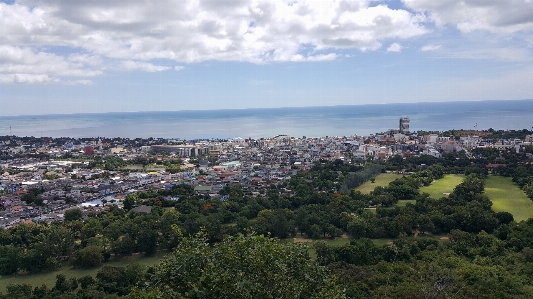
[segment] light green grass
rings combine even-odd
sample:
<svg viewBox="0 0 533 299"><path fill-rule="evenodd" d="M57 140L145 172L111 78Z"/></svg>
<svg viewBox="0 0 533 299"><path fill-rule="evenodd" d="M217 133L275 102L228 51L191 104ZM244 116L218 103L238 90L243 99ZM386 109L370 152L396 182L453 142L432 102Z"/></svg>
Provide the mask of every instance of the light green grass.
<svg viewBox="0 0 533 299"><path fill-rule="evenodd" d="M399 174L387 173L382 173L377 176L374 183L370 183L372 182L370 180L364 183L354 190L359 191L364 194L368 194L372 191L378 186L382 186L383 187L388 186L390 182L394 181L394 180L402 177L403 176Z"/></svg>
<svg viewBox="0 0 533 299"><path fill-rule="evenodd" d="M533 201L529 199L525 193L508 177L495 176L490 175L485 182L485 193L491 200L493 204L492 209L496 212L506 211L512 214L517 222L533 217Z"/></svg>
<svg viewBox="0 0 533 299"><path fill-rule="evenodd" d="M99 267L88 269L83 269L73 268L68 265L65 265L59 270L47 273L32 274L24 275L18 274L6 276L2 276L0 279L0 292L5 293L7 284L22 284L24 283L29 284L33 287L40 286L44 284L51 288L55 285L56 277L59 274L63 274L68 278L76 277L77 278L87 275L95 277L97 273L103 265L116 266L126 266L131 263L138 263L147 266L151 266L159 262L167 252L159 252L153 256L149 257L145 257L141 255L126 256L119 259L113 259Z"/></svg>
<svg viewBox="0 0 533 299"><path fill-rule="evenodd" d="M319 239L325 241L328 245L333 246L341 246L350 243L351 239L349 238L337 238L333 239ZM382 238L370 239L376 246L390 245L396 240L408 237L401 237L399 238ZM428 238L437 240L441 243L448 242L448 239L440 239L447 235L420 235L415 238ZM313 246L313 242L304 243L308 248L309 257L313 260L317 259L316 251Z"/></svg>
<svg viewBox="0 0 533 299"><path fill-rule="evenodd" d="M338 237L334 239L321 239L324 241L329 245L332 246L341 246L350 243L350 239L348 238L342 238Z"/></svg>
<svg viewBox="0 0 533 299"><path fill-rule="evenodd" d="M327 238L314 239L311 241L325 241L328 245L333 246L340 246L346 244L350 242L349 238L338 237L334 238L335 239ZM303 240L312 240L305 237L307 236L299 233L296 236L296 238L292 238L293 242L298 242L298 239ZM305 243L312 244L312 242L303 242ZM291 240L289 239L285 239L287 240ZM286 241L282 240L280 241Z"/></svg>
<svg viewBox="0 0 533 299"><path fill-rule="evenodd" d="M398 238L386 238L370 239L374 242L373 243L379 246L392 244L394 241L402 239L411 238L413 237L400 237ZM447 237L447 235L435 235L431 234L429 235L421 234L414 238L421 239L434 239L440 242L446 242L449 240L445 239L440 239L443 237Z"/></svg>
<svg viewBox="0 0 533 299"><path fill-rule="evenodd" d="M315 240L312 242L303 242L302 244L306 245L308 248L308 253L311 260L316 260L317 256L315 248L314 250L313 242L320 240L321 241L325 241L328 245L333 246L341 246L350 242L350 238L344 238L338 237L334 239L324 238L323 238ZM297 238L305 239L308 240L305 236L301 234L297 234L296 238L292 238L293 242L297 242ZM285 239L288 240L290 239Z"/></svg>
<svg viewBox="0 0 533 299"><path fill-rule="evenodd" d="M379 238L375 239L371 239L374 244L378 246L389 245L393 243L396 239L388 238Z"/></svg>
<svg viewBox="0 0 533 299"><path fill-rule="evenodd" d="M439 199L448 196L444 193L451 193L455 187L463 181L464 175L449 174L440 179L432 182L429 186L425 186L420 189L420 193L428 193L430 196L430 198Z"/></svg>
<svg viewBox="0 0 533 299"><path fill-rule="evenodd" d="M396 205L401 207L405 206L409 203L414 204L416 203L416 200L399 200Z"/></svg>

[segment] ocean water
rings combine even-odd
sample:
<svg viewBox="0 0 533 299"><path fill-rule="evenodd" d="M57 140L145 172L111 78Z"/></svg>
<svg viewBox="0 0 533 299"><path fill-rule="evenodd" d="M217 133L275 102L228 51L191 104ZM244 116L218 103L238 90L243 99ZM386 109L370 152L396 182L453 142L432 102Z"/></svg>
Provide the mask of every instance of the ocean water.
<svg viewBox="0 0 533 299"><path fill-rule="evenodd" d="M245 109L190 111L175 111L46 115L0 117L0 135L8 135L46 137L119 137L134 138L141 137L193 139L228 138L236 137L251 138L271 137L282 134L298 137L339 136L364 135L381 132L398 127L400 116L409 116L411 131L426 130L471 129L531 129L533 125L533 100L510 100L508 101L487 101L463 102L385 104L315 107L291 108Z"/></svg>

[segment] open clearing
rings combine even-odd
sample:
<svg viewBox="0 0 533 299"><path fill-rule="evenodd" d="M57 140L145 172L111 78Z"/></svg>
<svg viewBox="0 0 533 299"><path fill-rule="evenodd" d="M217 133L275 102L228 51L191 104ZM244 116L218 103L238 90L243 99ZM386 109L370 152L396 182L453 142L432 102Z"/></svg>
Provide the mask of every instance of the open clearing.
<svg viewBox="0 0 533 299"><path fill-rule="evenodd" d="M397 206L401 206L399 207L405 206L409 203L414 204L416 203L416 200L399 200L396 205Z"/></svg>
<svg viewBox="0 0 533 299"><path fill-rule="evenodd" d="M439 199L446 196L453 191L454 188L463 181L464 175L451 174L447 174L441 179L432 182L429 186L425 186L420 189L420 193L428 193L430 196L430 198Z"/></svg>
<svg viewBox="0 0 533 299"><path fill-rule="evenodd" d="M493 204L492 209L497 212L505 211L512 214L517 222L533 217L533 201L529 199L525 193L514 183L510 177L503 177L490 175L485 182L485 193L491 200Z"/></svg>
<svg viewBox="0 0 533 299"><path fill-rule="evenodd" d="M384 186L382 187L388 186L390 182L394 181L395 179L400 178L403 176L399 174L387 173L382 173L376 177L374 184L373 182L372 184L370 180L364 183L354 190L359 191L364 194L368 194L372 191L378 186Z"/></svg>
<svg viewBox="0 0 533 299"><path fill-rule="evenodd" d="M78 277L76 278L88 275L95 277L97 273L103 265L114 266L120 266L124 267L132 263L136 263L147 266L151 266L156 264L169 252L163 251L165 252L159 252L153 256L149 257L145 257L141 255L126 256L119 259L112 259L106 263L104 263L99 267L88 269L83 269L73 268L69 265L65 265L59 270L51 272L45 273L22 275L18 274L6 276L2 276L0 279L0 292L5 293L7 284L22 284L24 283L29 284L33 287L40 286L45 283L51 289L55 284L57 274L64 274L67 278Z"/></svg>
<svg viewBox="0 0 533 299"><path fill-rule="evenodd" d="M298 233L297 237L293 238L293 242L305 244L308 248L309 257L313 260L316 260L317 256L316 251L313 246L313 242L318 240L325 241L328 245L333 246L341 246L345 244L349 244L350 240L348 236L346 234L341 237L337 237L333 239L327 238L323 238L315 240L311 239L305 238L306 237Z"/></svg>

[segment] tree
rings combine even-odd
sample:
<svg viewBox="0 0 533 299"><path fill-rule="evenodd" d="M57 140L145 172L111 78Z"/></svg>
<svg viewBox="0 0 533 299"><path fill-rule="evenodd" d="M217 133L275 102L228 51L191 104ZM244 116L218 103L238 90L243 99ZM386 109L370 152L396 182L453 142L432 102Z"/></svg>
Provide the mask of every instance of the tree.
<svg viewBox="0 0 533 299"><path fill-rule="evenodd" d="M496 217L500 223L501 224L508 224L514 221L514 218L512 214L508 212L500 212L496 213Z"/></svg>
<svg viewBox="0 0 533 299"><path fill-rule="evenodd" d="M141 229L138 236L137 237L137 247L138 251L143 252L147 255L151 255L155 253L157 249L157 246L158 232L152 229L146 228L142 228L144 229Z"/></svg>
<svg viewBox="0 0 533 299"><path fill-rule="evenodd" d="M146 289L135 289L128 298L267 298L345 298L343 293L325 268L316 265L309 260L306 246L299 244L278 242L278 240L259 235L251 234L246 236L241 234L228 238L214 246L210 246L204 233L195 236L184 238L172 255L167 257L156 267Z"/></svg>
<svg viewBox="0 0 533 299"><path fill-rule="evenodd" d="M355 217L351 219L351 220L347 225L347 230L350 235L354 238L362 238L367 237L371 235L371 228L365 219L359 217Z"/></svg>
<svg viewBox="0 0 533 299"><path fill-rule="evenodd" d="M146 271L141 265L134 263L124 267L103 266L98 272L96 276L96 280L99 287L109 294L115 293L120 296L123 296L129 293L131 288L141 282ZM173 298L172 296L167 298Z"/></svg>
<svg viewBox="0 0 533 299"><path fill-rule="evenodd" d="M139 197L135 194L128 194L125 199L124 202L124 210L128 211L131 210L136 203Z"/></svg>
<svg viewBox="0 0 533 299"><path fill-rule="evenodd" d="M53 290L63 293L69 292L73 290L77 289L78 285L78 280L77 282L76 278L71 278L67 280L66 276L63 274L59 274L57 275L56 276L56 282L54 287Z"/></svg>
<svg viewBox="0 0 533 299"><path fill-rule="evenodd" d="M101 223L96 219L93 218L86 222L81 230L81 234L83 239L87 239L93 237L97 236L96 235L101 233L103 229Z"/></svg>
<svg viewBox="0 0 533 299"><path fill-rule="evenodd" d="M61 266L55 257L51 257L51 252L47 246L43 243L38 243L30 249L25 251L20 255L19 262L19 267L23 270L31 273L35 273L44 270L54 270Z"/></svg>
<svg viewBox="0 0 533 299"><path fill-rule="evenodd" d="M7 275L11 274L16 273L18 268L18 264L19 248L12 245L8 245L4 246L0 246L0 275Z"/></svg>
<svg viewBox="0 0 533 299"><path fill-rule="evenodd" d="M32 289L31 285L27 284L10 284L6 286L7 293L5 298L16 299L26 299L31 297L32 293Z"/></svg>
<svg viewBox="0 0 533 299"><path fill-rule="evenodd" d="M44 241L44 245L50 250L53 256L66 256L70 255L74 246L74 240L73 235L71 231L65 227L58 225L50 228L48 235Z"/></svg>
<svg viewBox="0 0 533 299"><path fill-rule="evenodd" d="M70 209L64 212L64 218L67 223L68 221L81 220L82 218L82 213L80 209Z"/></svg>
<svg viewBox="0 0 533 299"><path fill-rule="evenodd" d="M125 234L123 237L112 243L112 249L111 251L115 254L122 254L131 255L136 249L136 245L135 240L129 235L131 234Z"/></svg>
<svg viewBox="0 0 533 299"><path fill-rule="evenodd" d="M75 252L74 257L75 255L74 265L78 267L87 268L98 266L103 260L103 247L92 245L81 249Z"/></svg>

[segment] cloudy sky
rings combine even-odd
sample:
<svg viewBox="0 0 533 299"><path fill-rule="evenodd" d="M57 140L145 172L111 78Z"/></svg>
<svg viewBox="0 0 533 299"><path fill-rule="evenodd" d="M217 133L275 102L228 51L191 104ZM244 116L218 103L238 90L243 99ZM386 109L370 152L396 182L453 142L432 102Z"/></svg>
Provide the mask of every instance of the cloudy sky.
<svg viewBox="0 0 533 299"><path fill-rule="evenodd" d="M533 0L222 0L89 0L85 1L49 0L2 0L0 4L0 115L128 111L143 111L312 106L381 103L481 100L533 99Z"/></svg>

